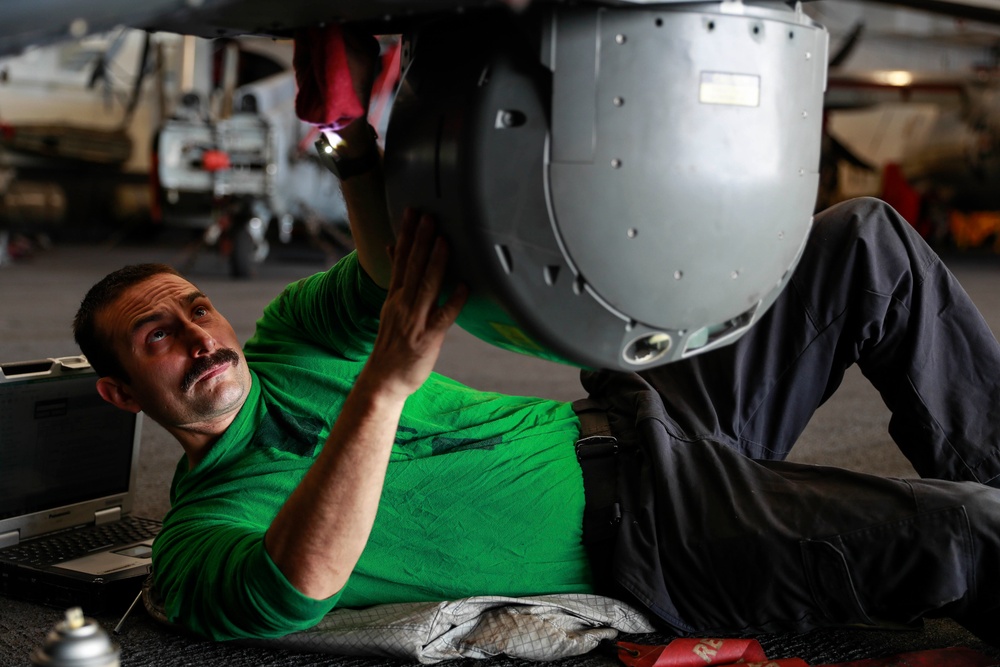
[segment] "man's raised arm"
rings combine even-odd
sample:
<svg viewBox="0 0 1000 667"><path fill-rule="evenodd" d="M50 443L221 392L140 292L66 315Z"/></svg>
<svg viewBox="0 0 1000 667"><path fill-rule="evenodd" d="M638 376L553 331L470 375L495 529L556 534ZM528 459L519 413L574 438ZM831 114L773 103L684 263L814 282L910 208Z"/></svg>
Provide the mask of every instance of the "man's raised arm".
<svg viewBox="0 0 1000 667"><path fill-rule="evenodd" d="M368 123L368 109L379 56L379 45L371 34L334 24L323 28L305 30L296 36L294 61L297 85L296 111L301 119L317 126L323 133L326 141L320 150L320 156L339 178L361 268L383 289L388 287L392 266L385 249L395 242L393 229L390 223L381 164L381 154L374 131Z"/></svg>
<svg viewBox="0 0 1000 667"><path fill-rule="evenodd" d="M411 210L405 215L398 243L394 248L387 298L381 313L380 328L371 355L344 404L321 453L274 520L265 536L265 548L273 561L293 586L305 595L317 599L329 598L343 587L361 555L374 522L390 454L405 400L425 382L437 359L446 332L461 310L466 294L464 287L457 288L443 305L437 305L447 262L447 248L427 216L419 221Z"/></svg>

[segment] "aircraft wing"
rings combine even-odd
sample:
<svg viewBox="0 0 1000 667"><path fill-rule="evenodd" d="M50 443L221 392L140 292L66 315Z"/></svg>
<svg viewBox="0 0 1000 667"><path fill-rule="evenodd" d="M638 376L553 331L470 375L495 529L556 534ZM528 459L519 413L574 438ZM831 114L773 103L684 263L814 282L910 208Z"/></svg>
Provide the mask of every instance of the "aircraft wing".
<svg viewBox="0 0 1000 667"><path fill-rule="evenodd" d="M506 4L516 6L526 5L533 0L331 0L324 2L309 0L164 0L88 0L4 0L0 8L0 55L16 53L29 46L54 42L112 28L119 25L212 38L249 34L280 35L296 28L334 21L370 23L373 32L388 33L398 30L398 26L413 18L436 13L449 13ZM871 0L876 2L945 14L972 20L1000 23L1000 0ZM616 4L654 5L679 4L685 0L627 0Z"/></svg>
<svg viewBox="0 0 1000 667"><path fill-rule="evenodd" d="M211 38L249 34L287 34L294 29L332 22L369 22L373 24L372 32L388 33L395 24L412 17L502 5L498 0L337 0L322 2L311 0L294 0L279 2L271 0L207 0L198 7L161 14L145 24L158 30ZM182 4L196 4L190 1Z"/></svg>
<svg viewBox="0 0 1000 667"><path fill-rule="evenodd" d="M284 34L293 29L333 21L368 21L390 25L387 19L412 17L424 14L501 4L491 0L339 0L324 2L305 0L286 0L280 3L269 0L129 0L5 0L0 6L0 54L15 54L27 47L74 38L124 25L136 28L193 35L210 38L248 34Z"/></svg>

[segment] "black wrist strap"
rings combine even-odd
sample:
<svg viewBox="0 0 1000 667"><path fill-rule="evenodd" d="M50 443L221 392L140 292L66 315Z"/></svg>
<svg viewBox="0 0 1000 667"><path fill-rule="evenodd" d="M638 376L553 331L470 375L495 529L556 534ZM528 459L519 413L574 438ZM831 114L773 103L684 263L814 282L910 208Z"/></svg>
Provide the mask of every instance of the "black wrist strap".
<svg viewBox="0 0 1000 667"><path fill-rule="evenodd" d="M364 153L356 157L346 158L339 156L335 148L323 134L315 143L317 153L322 164L327 167L330 171L342 181L346 180L354 176L372 171L378 166L381 158L378 147L377 140L378 134L369 124L368 127L371 134L371 138Z"/></svg>

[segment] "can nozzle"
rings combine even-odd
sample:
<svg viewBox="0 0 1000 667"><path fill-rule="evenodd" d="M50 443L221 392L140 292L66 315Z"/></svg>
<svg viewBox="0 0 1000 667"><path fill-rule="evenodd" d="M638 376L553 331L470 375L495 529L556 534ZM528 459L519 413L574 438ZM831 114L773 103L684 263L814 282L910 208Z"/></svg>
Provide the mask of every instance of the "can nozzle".
<svg viewBox="0 0 1000 667"><path fill-rule="evenodd" d="M65 619L64 624L69 629L76 629L82 627L85 623L85 619L81 607L75 607L68 609L65 613Z"/></svg>

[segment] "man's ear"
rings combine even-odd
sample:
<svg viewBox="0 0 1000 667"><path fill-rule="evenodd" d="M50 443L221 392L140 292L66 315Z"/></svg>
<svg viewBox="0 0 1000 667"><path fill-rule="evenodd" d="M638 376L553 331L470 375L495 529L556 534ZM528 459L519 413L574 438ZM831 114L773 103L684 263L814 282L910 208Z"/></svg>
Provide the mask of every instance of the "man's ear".
<svg viewBox="0 0 1000 667"><path fill-rule="evenodd" d="M98 379L97 384L97 391L104 400L120 409L134 413L138 413L142 409L135 400L125 383L118 379L106 376Z"/></svg>

